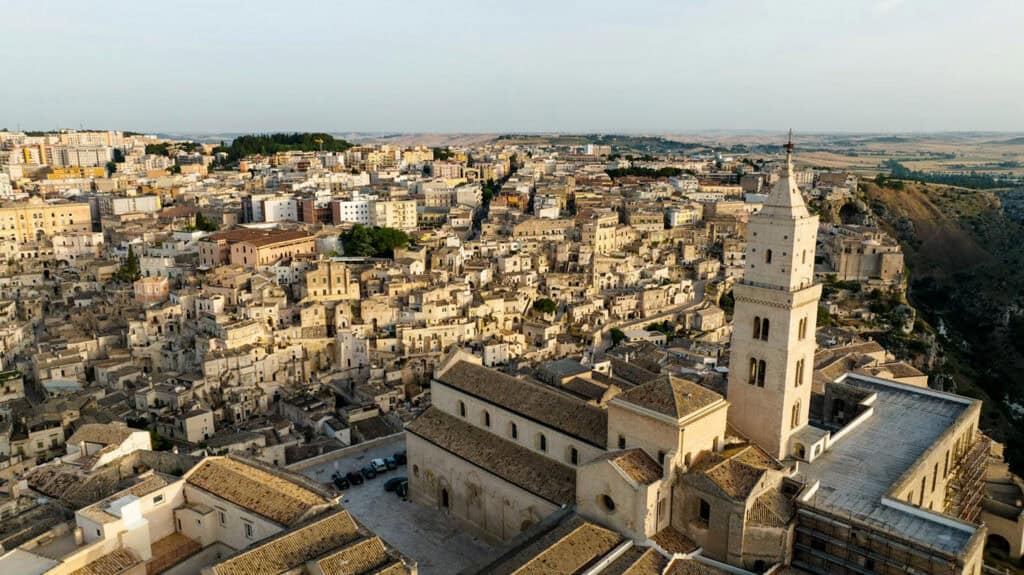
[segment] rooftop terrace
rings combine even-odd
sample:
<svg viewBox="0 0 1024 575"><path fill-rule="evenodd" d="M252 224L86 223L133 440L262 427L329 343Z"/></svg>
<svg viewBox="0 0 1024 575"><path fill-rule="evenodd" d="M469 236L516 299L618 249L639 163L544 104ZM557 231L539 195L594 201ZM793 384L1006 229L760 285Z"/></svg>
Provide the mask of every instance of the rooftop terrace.
<svg viewBox="0 0 1024 575"><path fill-rule="evenodd" d="M907 509L908 503L897 506L883 504L883 499L909 468L963 415L975 404L976 400L850 373L842 382L877 394L873 415L852 429L814 461L800 466L800 478L808 483L820 482L820 487L807 502L810 507L862 521L910 541L956 555L966 549L977 528L952 517L922 509ZM861 473L850 473L855 469L863 469Z"/></svg>

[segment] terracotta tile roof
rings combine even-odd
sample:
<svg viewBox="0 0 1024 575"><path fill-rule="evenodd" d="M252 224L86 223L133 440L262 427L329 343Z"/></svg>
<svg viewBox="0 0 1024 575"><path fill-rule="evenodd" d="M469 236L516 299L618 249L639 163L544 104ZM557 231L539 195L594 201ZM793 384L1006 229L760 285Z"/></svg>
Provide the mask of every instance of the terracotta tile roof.
<svg viewBox="0 0 1024 575"><path fill-rule="evenodd" d="M82 567L71 572L70 575L118 575L141 563L131 552L123 549L119 549L111 553L104 555Z"/></svg>
<svg viewBox="0 0 1024 575"><path fill-rule="evenodd" d="M490 433L435 408L431 407L407 426L407 431L426 440L487 471L523 489L557 504L573 504L575 497L575 471L571 468L505 439Z"/></svg>
<svg viewBox="0 0 1024 575"><path fill-rule="evenodd" d="M188 483L252 512L283 525L289 525L300 519L313 507L330 503L325 497L306 488L296 482L231 457L207 457L186 475Z"/></svg>
<svg viewBox="0 0 1024 575"><path fill-rule="evenodd" d="M674 554L680 554L691 553L699 547L685 535L669 525L651 537L652 540L664 550Z"/></svg>
<svg viewBox="0 0 1024 575"><path fill-rule="evenodd" d="M770 489L757 498L747 514L748 523L772 527L783 527L788 525L794 514L795 510L793 502L793 496L786 495L778 489Z"/></svg>
<svg viewBox="0 0 1024 575"><path fill-rule="evenodd" d="M715 403L724 400L721 395L692 382L671 376L660 376L658 379L626 391L615 398L677 419L688 415Z"/></svg>
<svg viewBox="0 0 1024 575"><path fill-rule="evenodd" d="M379 537L373 537L355 542L338 551L330 554L316 562L324 574L337 575L360 575L371 572L379 567L386 565L390 560L387 554L385 546Z"/></svg>
<svg viewBox="0 0 1024 575"><path fill-rule="evenodd" d="M262 229L239 229L211 234L201 241L218 241L223 240L229 243L246 242L258 247L313 237L304 231L296 230Z"/></svg>
<svg viewBox="0 0 1024 575"><path fill-rule="evenodd" d="M358 526L349 513L343 509L336 512L324 515L309 523L235 555L213 567L212 571L214 575L275 575L285 572L352 542L360 537Z"/></svg>
<svg viewBox="0 0 1024 575"><path fill-rule="evenodd" d="M550 389L546 386L517 379L497 371L461 360L443 373L438 379L442 383L506 409L515 412L549 427L573 436L593 445L604 448L607 441L607 412L578 399Z"/></svg>
<svg viewBox="0 0 1024 575"><path fill-rule="evenodd" d="M622 536L614 532L589 522L574 514L553 529L491 569L488 575L543 575L580 573L610 552L623 541Z"/></svg>
<svg viewBox="0 0 1024 575"><path fill-rule="evenodd" d="M139 476L139 481L132 486L112 494L101 500L80 510L79 513L88 518L100 523L106 523L116 521L120 518L111 514L106 509L111 502L129 495L141 498L166 486L177 478L150 471L147 475Z"/></svg>
<svg viewBox="0 0 1024 575"><path fill-rule="evenodd" d="M644 548L634 546L599 573L602 575L660 575L668 564L668 559L653 548Z"/></svg>
<svg viewBox="0 0 1024 575"><path fill-rule="evenodd" d="M690 472L684 476L684 480L705 490L718 493L736 500L746 500L765 474L767 469L774 469L777 462L764 460L763 452L748 445L727 457L717 453L706 453L695 463Z"/></svg>
<svg viewBox="0 0 1024 575"><path fill-rule="evenodd" d="M122 425L111 424L90 423L81 426L66 442L70 444L77 444L83 442L95 443L104 445L119 444L126 440L136 430Z"/></svg>
<svg viewBox="0 0 1024 575"><path fill-rule="evenodd" d="M663 477L663 468L639 447L625 450L611 452L597 457L594 461L605 459L632 479L642 485L647 485Z"/></svg>
<svg viewBox="0 0 1024 575"><path fill-rule="evenodd" d="M636 365L614 357L609 357L612 367L612 375L634 385L642 385L658 378L659 374L648 370Z"/></svg>

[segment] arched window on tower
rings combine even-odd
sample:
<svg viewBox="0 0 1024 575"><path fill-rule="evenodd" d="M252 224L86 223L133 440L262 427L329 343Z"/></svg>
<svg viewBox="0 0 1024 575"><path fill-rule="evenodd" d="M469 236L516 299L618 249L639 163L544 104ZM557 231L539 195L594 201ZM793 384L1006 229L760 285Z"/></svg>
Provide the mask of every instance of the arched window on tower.
<svg viewBox="0 0 1024 575"><path fill-rule="evenodd" d="M805 360L801 357L796 364L795 373L795 377L794 386L798 387L802 385L804 378L804 370Z"/></svg>
<svg viewBox="0 0 1024 575"><path fill-rule="evenodd" d="M805 317L799 320L798 325L798 340L802 340L806 338L807 322L807 318Z"/></svg>
<svg viewBox="0 0 1024 575"><path fill-rule="evenodd" d="M766 362L763 360L759 360L757 368L757 384L760 388L765 386L766 369Z"/></svg>
<svg viewBox="0 0 1024 575"><path fill-rule="evenodd" d="M756 358L750 358L750 370L748 383L751 385L755 385L757 381L757 376L758 364Z"/></svg>
<svg viewBox="0 0 1024 575"><path fill-rule="evenodd" d="M792 406L791 421L791 428L795 429L798 425L800 421L800 414L801 404L799 400Z"/></svg>
<svg viewBox="0 0 1024 575"><path fill-rule="evenodd" d="M803 250L802 255L802 264L806 264L807 254L807 250Z"/></svg>
<svg viewBox="0 0 1024 575"><path fill-rule="evenodd" d="M760 339L761 335L761 318L755 315L753 325L753 339Z"/></svg>
<svg viewBox="0 0 1024 575"><path fill-rule="evenodd" d="M766 318L761 321L761 338L763 341L767 341L769 336L769 332L770 324L769 320Z"/></svg>
<svg viewBox="0 0 1024 575"><path fill-rule="evenodd" d="M768 264L772 263L772 251L773 250L770 249L766 250L765 260L765 263Z"/></svg>

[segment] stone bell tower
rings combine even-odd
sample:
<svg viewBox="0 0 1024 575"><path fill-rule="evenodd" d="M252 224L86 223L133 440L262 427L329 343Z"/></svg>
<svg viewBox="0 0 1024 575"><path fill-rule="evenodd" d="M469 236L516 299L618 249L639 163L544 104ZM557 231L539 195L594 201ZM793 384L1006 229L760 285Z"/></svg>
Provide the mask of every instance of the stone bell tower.
<svg viewBox="0 0 1024 575"><path fill-rule="evenodd" d="M751 216L747 231L745 278L734 286L735 306L729 377L727 393L730 404L729 421L734 427L772 455L780 459L790 455L789 436L807 425L814 357L816 318L821 286L814 283L814 263L818 218L808 212L795 181L792 163L792 143L791 136L786 148L784 173L767 198L761 212Z"/></svg>

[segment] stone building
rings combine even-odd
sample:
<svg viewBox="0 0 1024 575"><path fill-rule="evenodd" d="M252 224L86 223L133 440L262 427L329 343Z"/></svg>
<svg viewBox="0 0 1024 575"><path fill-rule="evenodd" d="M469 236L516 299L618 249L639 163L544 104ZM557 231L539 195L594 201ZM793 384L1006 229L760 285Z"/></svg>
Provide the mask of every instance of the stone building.
<svg viewBox="0 0 1024 575"><path fill-rule="evenodd" d="M460 360L439 371L433 386L434 406L408 427L412 498L457 517L478 533L505 541L522 533L519 545L480 571L570 562L586 547L596 574L621 554L627 566L645 555L663 568L643 572L700 573L786 572L831 573L893 573L980 574L987 528L979 521L989 440L978 431L980 401L860 373L843 373L824 382L814 378L815 322L820 286L812 280L817 219L803 205L788 154L784 173L747 230L746 278L737 286L727 399L705 387L668 374L652 373L641 381L619 380L621 392L597 405ZM579 536L568 548L562 542Z"/></svg>

